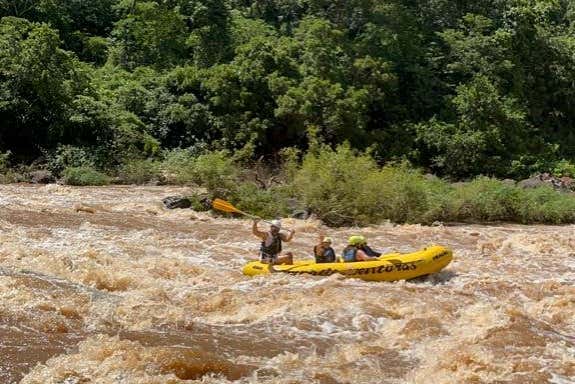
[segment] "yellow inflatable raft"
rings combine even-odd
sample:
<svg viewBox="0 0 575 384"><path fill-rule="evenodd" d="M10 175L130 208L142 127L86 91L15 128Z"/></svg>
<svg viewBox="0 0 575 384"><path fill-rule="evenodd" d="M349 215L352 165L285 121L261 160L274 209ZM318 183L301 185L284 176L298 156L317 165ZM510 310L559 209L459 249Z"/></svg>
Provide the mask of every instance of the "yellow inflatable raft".
<svg viewBox="0 0 575 384"><path fill-rule="evenodd" d="M274 273L285 273L294 275L307 274L318 276L327 276L338 273L348 277L358 278L369 281L392 281L409 279L438 272L449 264L453 258L451 249L440 246L431 246L415 252L406 254L394 253L380 256L378 260L347 263L342 262L317 264L313 260L299 261L292 265L276 265L272 266L256 261L250 262L244 266L243 271L244 275L253 276Z"/></svg>

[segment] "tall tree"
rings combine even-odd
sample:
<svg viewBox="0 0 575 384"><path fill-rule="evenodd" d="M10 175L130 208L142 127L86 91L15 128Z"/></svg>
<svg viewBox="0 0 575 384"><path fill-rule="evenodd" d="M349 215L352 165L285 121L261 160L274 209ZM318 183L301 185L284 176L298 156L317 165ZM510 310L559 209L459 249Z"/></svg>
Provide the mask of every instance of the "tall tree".
<svg viewBox="0 0 575 384"><path fill-rule="evenodd" d="M61 49L57 32L45 24L36 24L23 19L4 17L0 22L0 141L3 146L19 153L30 154L37 153L39 146L47 145L53 140L59 137L61 128L67 120L73 98L87 87L88 78L84 68L72 54Z"/></svg>

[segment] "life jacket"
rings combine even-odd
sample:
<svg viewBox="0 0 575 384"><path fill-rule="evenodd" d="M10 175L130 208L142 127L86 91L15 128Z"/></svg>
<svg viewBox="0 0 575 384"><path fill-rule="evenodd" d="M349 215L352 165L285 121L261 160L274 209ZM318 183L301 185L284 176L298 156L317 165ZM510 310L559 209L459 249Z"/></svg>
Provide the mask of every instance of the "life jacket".
<svg viewBox="0 0 575 384"><path fill-rule="evenodd" d="M315 245L317 246L314 246L314 254L316 261L316 263L330 263L335 262L335 253L333 249L334 248L328 247L323 248L319 245Z"/></svg>
<svg viewBox="0 0 575 384"><path fill-rule="evenodd" d="M262 255L273 256L275 256L282 252L282 242L281 238L279 234L275 235L269 235L272 236L272 241L270 245L266 247L266 241L264 240L261 244L261 246L260 251Z"/></svg>
<svg viewBox="0 0 575 384"><path fill-rule="evenodd" d="M348 245L343 251L343 258L344 262L353 262L357 261L356 255L357 253L357 248L354 246Z"/></svg>

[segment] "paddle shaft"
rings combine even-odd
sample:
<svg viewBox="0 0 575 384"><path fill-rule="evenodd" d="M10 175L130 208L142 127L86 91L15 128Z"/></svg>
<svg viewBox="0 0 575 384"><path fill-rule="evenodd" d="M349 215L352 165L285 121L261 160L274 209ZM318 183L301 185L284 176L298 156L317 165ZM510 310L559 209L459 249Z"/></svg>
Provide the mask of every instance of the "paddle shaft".
<svg viewBox="0 0 575 384"><path fill-rule="evenodd" d="M236 209L236 212L250 218L254 219L258 219L263 222L271 225L273 224L270 221L262 219L258 216L250 214L249 214L238 209Z"/></svg>
<svg viewBox="0 0 575 384"><path fill-rule="evenodd" d="M261 219L259 216L253 215L243 211L237 208L230 203L224 200L218 199L217 198L212 201L212 207L219 210L230 213L237 213L253 219L257 219L262 221L270 225L273 225L273 223L269 221ZM284 230L292 231L288 229Z"/></svg>
<svg viewBox="0 0 575 384"><path fill-rule="evenodd" d="M250 218L254 219L258 219L261 221L270 225L274 225L270 221L262 219L258 216L247 213L240 210L236 208L236 212ZM283 230L290 231L292 230L283 228L279 230Z"/></svg>

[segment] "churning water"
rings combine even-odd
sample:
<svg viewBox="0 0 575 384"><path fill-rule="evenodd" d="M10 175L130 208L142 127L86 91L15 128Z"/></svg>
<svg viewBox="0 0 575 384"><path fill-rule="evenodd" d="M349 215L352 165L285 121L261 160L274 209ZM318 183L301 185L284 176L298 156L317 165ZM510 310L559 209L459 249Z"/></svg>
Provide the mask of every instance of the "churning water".
<svg viewBox="0 0 575 384"><path fill-rule="evenodd" d="M347 236L356 232L367 236L371 245L384 251L412 251L431 244L447 245L454 250L454 261L441 273L412 282L378 283L333 277L275 275L252 278L241 275L241 265L254 258L258 247L248 221L217 218L187 210L165 210L160 202L164 196L187 193L184 187L127 187L75 188L55 185L41 186L11 185L0 187L0 383L258 383L575 383L575 226L464 225L452 226L387 225L329 231L339 252ZM286 220L285 225L297 229L295 240L286 246L301 256L309 254L320 230L318 222Z"/></svg>

